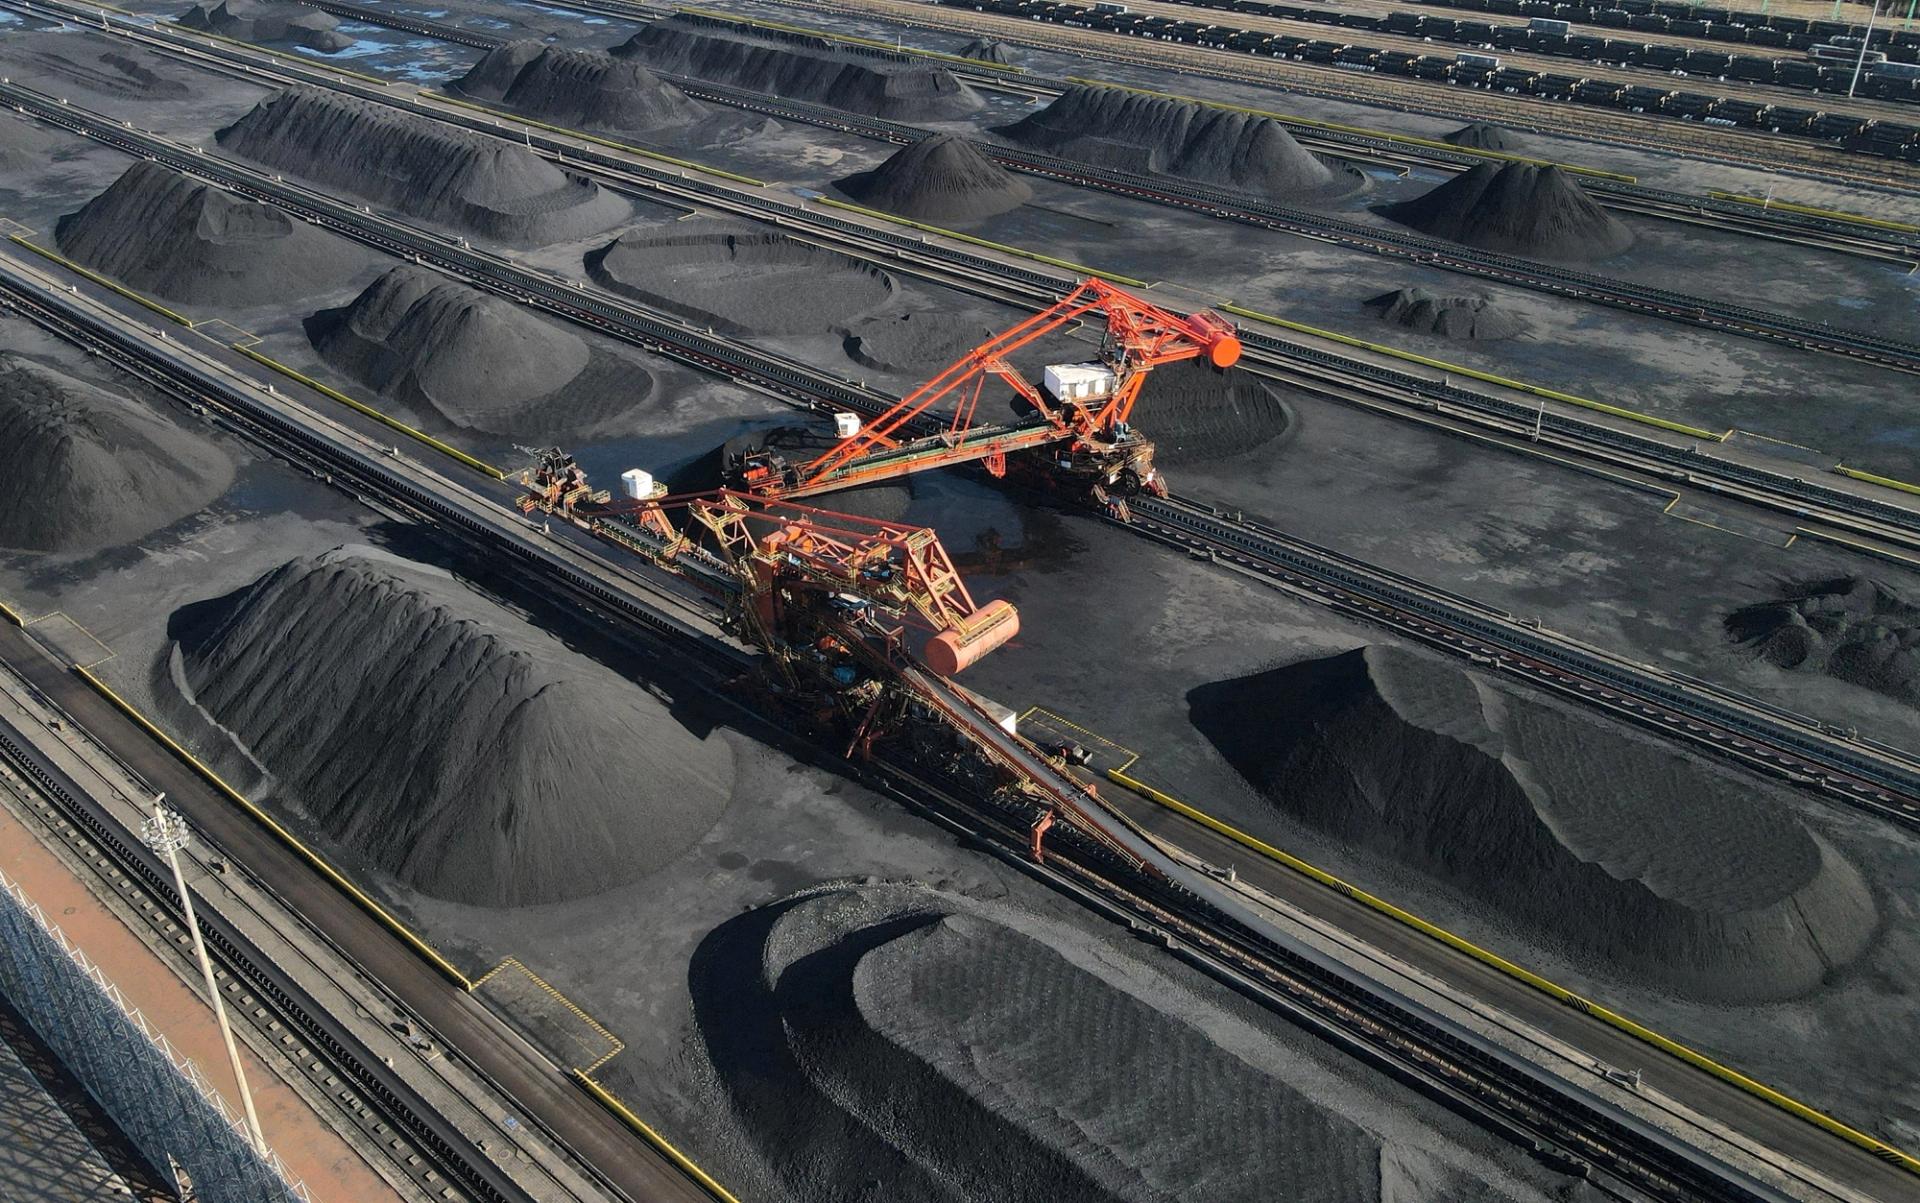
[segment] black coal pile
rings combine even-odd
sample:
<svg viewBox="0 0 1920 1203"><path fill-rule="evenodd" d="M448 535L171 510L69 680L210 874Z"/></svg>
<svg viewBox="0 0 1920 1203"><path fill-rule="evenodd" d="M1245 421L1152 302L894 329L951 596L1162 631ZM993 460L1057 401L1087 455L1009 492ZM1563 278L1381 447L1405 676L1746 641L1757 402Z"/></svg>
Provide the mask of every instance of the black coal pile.
<svg viewBox="0 0 1920 1203"><path fill-rule="evenodd" d="M730 438L668 476L668 490L676 494L708 491L737 485L736 471L745 457L766 450L797 468L825 453L840 441L831 431L798 426L786 426L767 429L751 430ZM832 511L892 522L904 521L915 496L910 477L841 491L807 502Z"/></svg>
<svg viewBox="0 0 1920 1203"><path fill-rule="evenodd" d="M1775 667L1795 672L1822 673L1912 704L1920 704L1920 608L1883 583L1854 575L1809 582L1779 599L1742 607L1725 618L1729 637Z"/></svg>
<svg viewBox="0 0 1920 1203"><path fill-rule="evenodd" d="M852 256L792 239L762 227L736 226L719 220L697 220L629 232L586 256L586 268L594 280L610 290L678 314L696 324L723 333L749 335L822 332L844 324L879 307L894 294L894 282L884 271Z"/></svg>
<svg viewBox="0 0 1920 1203"><path fill-rule="evenodd" d="M1509 131L1500 126L1484 122L1474 122L1441 136L1445 142L1465 148L1498 151L1515 150L1522 141Z"/></svg>
<svg viewBox="0 0 1920 1203"><path fill-rule="evenodd" d="M328 289L343 281L365 264L365 256L331 236L267 204L248 201L150 161L138 161L84 207L59 219L55 239L64 254L141 292L179 302L245 306Z"/></svg>
<svg viewBox="0 0 1920 1203"><path fill-rule="evenodd" d="M178 18L178 23L188 28L212 32L228 38L264 44L281 43L300 46L326 53L334 53L352 46L355 40L337 31L339 20L331 14L298 3L256 2L252 0L218 0L210 3L202 1Z"/></svg>
<svg viewBox="0 0 1920 1203"><path fill-rule="evenodd" d="M630 214L628 203L588 180L561 171L526 148L500 139L455 129L369 101L300 85L274 94L215 136L228 151L424 219L444 223L491 239L521 245L538 245L590 236L625 220Z"/></svg>
<svg viewBox="0 0 1920 1203"><path fill-rule="evenodd" d="M1014 209L1032 198L1030 186L990 159L968 140L951 134L937 134L902 148L873 170L857 173L835 182L840 191L864 205L920 221L958 223L978 221Z"/></svg>
<svg viewBox="0 0 1920 1203"><path fill-rule="evenodd" d="M1483 249L1555 260L1603 259L1626 250L1635 242L1631 230L1597 204L1558 167L1511 163L1498 166L1481 163L1418 198L1380 207L1379 213L1429 235Z"/></svg>
<svg viewBox="0 0 1920 1203"><path fill-rule="evenodd" d="M1002 65L1011 65L1011 56L1005 44L987 39L974 39L958 52L961 57Z"/></svg>
<svg viewBox="0 0 1920 1203"><path fill-rule="evenodd" d="M1019 144L1080 161L1127 171L1161 173L1271 196L1310 196L1350 190L1362 183L1358 174L1334 168L1300 147L1282 124L1267 118L1106 87L1074 85L1041 111L994 131Z"/></svg>
<svg viewBox="0 0 1920 1203"><path fill-rule="evenodd" d="M82 552L128 544L202 509L227 490L234 477L234 463L203 435L189 432L149 406L21 355L0 351L0 546L36 552Z"/></svg>
<svg viewBox="0 0 1920 1203"><path fill-rule="evenodd" d="M1417 287L1399 289L1370 298L1363 304L1382 320L1418 333L1431 334L1450 339L1478 341L1514 338L1526 333L1528 328L1524 319L1482 296L1442 296Z"/></svg>
<svg viewBox="0 0 1920 1203"><path fill-rule="evenodd" d="M287 562L233 597L177 615L172 678L186 700L226 731L267 775L272 796L301 810L326 836L432 898L490 907L531 905L593 895L636 881L682 853L708 830L731 798L733 754L722 738L690 732L653 696L443 573L365 547Z"/></svg>
<svg viewBox="0 0 1920 1203"><path fill-rule="evenodd" d="M650 374L628 361L602 362L579 336L528 314L523 308L418 267L400 266L385 273L346 306L313 314L305 324L310 342L329 362L389 400L453 426L499 435L532 437L592 427L647 400L656 383Z"/></svg>
<svg viewBox="0 0 1920 1203"><path fill-rule="evenodd" d="M575 127L624 132L649 132L688 125L708 115L704 107L636 62L620 59L604 52L553 47L534 41L516 41L492 49L453 86L455 90L480 100L499 102L549 122Z"/></svg>
<svg viewBox="0 0 1920 1203"><path fill-rule="evenodd" d="M839 43L811 36L757 28L681 13L652 23L613 50L616 55L637 59L661 71L792 99L820 103L851 112L907 121L952 119L982 108L984 101L945 67L926 60Z"/></svg>
<svg viewBox="0 0 1920 1203"><path fill-rule="evenodd" d="M1594 719L1514 693L1446 662L1382 646L1370 647L1202 687L1189 693L1192 722L1276 809L1354 848L1437 878L1521 931L1548 935L1594 968L1705 999L1747 1003L1803 996L1867 949L1878 926L1874 898L1858 872L1781 804L1674 751Z"/></svg>
<svg viewBox="0 0 1920 1203"><path fill-rule="evenodd" d="M840 884L821 887L731 921L702 944L690 976L696 1023L747 1137L770 1173L774 1199L832 1203L876 1198L872 1184L886 1183L885 1197L940 1203L1126 1203L1186 1199L1239 1203L1405 1203L1415 1199L1536 1200L1563 1198L1570 1181L1537 1169L1484 1180L1484 1161L1418 1120L1401 1115L1392 1138L1379 1133L1368 1087L1307 1060L1214 998L1085 932L1008 906L918 885ZM1088 1055L1092 1049L1125 1049L1125 1056Z"/></svg>
<svg viewBox="0 0 1920 1203"><path fill-rule="evenodd" d="M1130 417L1133 425L1156 443L1156 461L1164 465L1197 464L1224 459L1276 444L1290 436L1295 427L1295 415L1280 394L1260 378L1237 368L1222 372L1198 361L1158 368L1147 381Z"/></svg>
<svg viewBox="0 0 1920 1203"><path fill-rule="evenodd" d="M844 352L856 363L879 371L909 375L919 381L929 378L956 362L960 357L988 340L994 333L982 324L969 324L937 311L878 312L846 325L841 330Z"/></svg>

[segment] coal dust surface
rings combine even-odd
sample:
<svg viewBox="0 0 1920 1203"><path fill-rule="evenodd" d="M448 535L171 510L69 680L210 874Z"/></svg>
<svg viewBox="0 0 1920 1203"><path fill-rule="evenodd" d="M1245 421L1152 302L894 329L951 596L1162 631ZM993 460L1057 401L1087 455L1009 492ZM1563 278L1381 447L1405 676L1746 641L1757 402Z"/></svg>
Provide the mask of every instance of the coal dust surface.
<svg viewBox="0 0 1920 1203"><path fill-rule="evenodd" d="M75 39L70 53L40 48L53 44L49 38L22 45L21 59L32 66L98 96L116 99L162 101L184 99L194 92L187 72L172 69L155 70L135 57L115 50L91 54L88 40Z"/></svg>
<svg viewBox="0 0 1920 1203"><path fill-rule="evenodd" d="M454 85L454 90L483 101L498 102L550 122L573 127L645 134L689 125L707 116L708 110L637 62L597 51L555 47L525 39L506 44L491 50Z"/></svg>
<svg viewBox="0 0 1920 1203"><path fill-rule="evenodd" d="M1004 213L1030 200L1033 194L1027 183L987 157L971 142L955 135L937 134L902 148L876 168L839 179L835 185L850 198L870 207L925 222L968 223Z"/></svg>
<svg viewBox="0 0 1920 1203"><path fill-rule="evenodd" d="M1479 1162L1441 1134L1404 1122L1389 1136L1353 1086L1275 1045L1274 1037L1159 969L1064 925L1009 907L916 884L826 885L740 917L708 937L690 975L699 1032L749 1141L768 1167L782 1198L827 1203L878 1198L1026 1203L1142 1201L1353 1203L1557 1198L1506 1176L1481 1177Z"/></svg>
<svg viewBox="0 0 1920 1203"><path fill-rule="evenodd" d="M975 39L967 44L958 52L961 57L1002 65L1011 65L1011 56L1006 44L986 39Z"/></svg>
<svg viewBox="0 0 1920 1203"><path fill-rule="evenodd" d="M649 399L657 382L642 366L594 350L576 334L531 315L526 309L416 266L399 266L383 274L346 306L315 313L304 323L309 340L322 357L380 395L457 427L506 436L544 437L596 427Z"/></svg>
<svg viewBox="0 0 1920 1203"><path fill-rule="evenodd" d="M1327 164L1300 146L1282 124L1271 119L1112 88L1075 84L1044 109L994 131L1018 144L1083 162L1138 173L1161 173L1274 197L1308 198L1352 192L1365 182L1356 172Z"/></svg>
<svg viewBox="0 0 1920 1203"><path fill-rule="evenodd" d="M1502 340L1521 336L1529 330L1525 319L1482 296L1444 296L1416 286L1399 289L1370 298L1363 304L1383 321L1419 333L1466 341Z"/></svg>
<svg viewBox="0 0 1920 1203"><path fill-rule="evenodd" d="M1485 122L1473 122L1441 136L1443 140L1453 145L1465 148L1499 151L1515 149L1522 144L1522 139L1500 126Z"/></svg>
<svg viewBox="0 0 1920 1203"><path fill-rule="evenodd" d="M339 20L331 14L298 3L260 2L253 0L218 0L196 4L178 18L179 25L239 40L265 44L282 43L304 47L325 53L335 53L354 45L354 38L337 31Z"/></svg>
<svg viewBox="0 0 1920 1203"><path fill-rule="evenodd" d="M202 509L229 489L236 471L230 458L203 434L186 430L153 406L77 378L28 356L0 351L0 547L39 552L84 552L128 544Z"/></svg>
<svg viewBox="0 0 1920 1203"><path fill-rule="evenodd" d="M1131 415L1131 423L1156 444L1156 461L1168 465L1204 463L1226 459L1262 448L1270 451L1289 436L1295 427L1294 412L1281 395L1264 379L1236 368L1223 372L1196 360L1157 368L1144 385Z"/></svg>
<svg viewBox="0 0 1920 1203"><path fill-rule="evenodd" d="M241 307L335 288L367 263L365 256L353 247L271 205L249 201L144 159L133 164L105 191L58 221L54 237L63 254L140 292L172 301Z"/></svg>
<svg viewBox="0 0 1920 1203"><path fill-rule="evenodd" d="M1760 658L1785 671L1823 674L1913 704L1920 704L1920 607L1883 583L1857 576L1844 576L1802 584L1778 599L1741 607L1724 619L1728 636Z"/></svg>
<svg viewBox="0 0 1920 1203"><path fill-rule="evenodd" d="M45 166L66 140L59 134L26 118L17 118L10 114L0 114L0 173L13 173Z"/></svg>
<svg viewBox="0 0 1920 1203"><path fill-rule="evenodd" d="M945 67L928 60L836 42L815 36L763 29L683 13L652 22L613 51L668 73L900 121L946 120L961 117L984 106L984 101Z"/></svg>
<svg viewBox="0 0 1920 1203"><path fill-rule="evenodd" d="M571 240L602 232L629 218L629 204L590 181L564 172L523 146L403 113L378 103L306 86L295 86L269 97L215 136L226 150L316 182L339 188L422 219L443 223L490 239L525 246Z"/></svg>
<svg viewBox="0 0 1920 1203"><path fill-rule="evenodd" d="M994 336L985 324L962 320L942 311L913 310L902 312L886 311L868 315L841 328L844 352L856 363L879 371L909 375L920 381L933 377Z"/></svg>
<svg viewBox="0 0 1920 1203"><path fill-rule="evenodd" d="M695 323L728 334L757 335L825 332L877 309L895 294L894 280L882 270L853 256L786 237L767 228L710 219L678 222L667 226L631 231L585 256L586 269L596 282L614 292L676 313Z"/></svg>
<svg viewBox="0 0 1920 1203"><path fill-rule="evenodd" d="M1783 806L1679 753L1503 688L1444 661L1374 645L1199 688L1189 694L1191 721L1273 807L1367 853L1391 859L1473 896L1528 932L1549 935L1580 959L1688 997L1747 1004L1803 996L1870 947L1878 925L1875 898L1857 870Z"/></svg>
<svg viewBox="0 0 1920 1203"><path fill-rule="evenodd" d="M238 593L176 613L170 675L182 698L223 729L261 771L274 798L300 809L327 836L410 887L435 898L487 907L523 906L590 896L638 880L684 852L713 825L730 800L734 759L723 738L694 734L652 695L441 571L368 548L341 548L283 564Z"/></svg>
<svg viewBox="0 0 1920 1203"><path fill-rule="evenodd" d="M1483 162L1417 198L1381 207L1379 212L1397 222L1433 236L1487 250L1565 261L1602 259L1623 252L1635 242L1631 230L1595 202L1560 167L1513 163L1497 166Z"/></svg>

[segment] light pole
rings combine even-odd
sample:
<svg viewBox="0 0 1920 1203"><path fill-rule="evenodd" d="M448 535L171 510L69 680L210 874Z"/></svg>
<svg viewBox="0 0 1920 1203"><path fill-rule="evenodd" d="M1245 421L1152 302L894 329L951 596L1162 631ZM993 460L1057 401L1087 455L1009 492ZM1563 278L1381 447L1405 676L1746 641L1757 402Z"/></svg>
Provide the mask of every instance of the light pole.
<svg viewBox="0 0 1920 1203"><path fill-rule="evenodd" d="M260 1127L254 1104L218 987L214 971L195 918L191 895L187 888L177 853L189 843L190 835L183 816L165 806L163 792L154 799L152 817L143 822L142 835L144 842L167 859L181 903L185 922L201 969L238 1089L250 1137L257 1152L264 1158L271 1156Z"/></svg>
<svg viewBox="0 0 1920 1203"><path fill-rule="evenodd" d="M1874 24L1877 14L1879 0L1873 0L1866 29L1861 41L1861 46L1847 94L1849 98L1853 98L1864 64L1865 56L1870 46Z"/></svg>

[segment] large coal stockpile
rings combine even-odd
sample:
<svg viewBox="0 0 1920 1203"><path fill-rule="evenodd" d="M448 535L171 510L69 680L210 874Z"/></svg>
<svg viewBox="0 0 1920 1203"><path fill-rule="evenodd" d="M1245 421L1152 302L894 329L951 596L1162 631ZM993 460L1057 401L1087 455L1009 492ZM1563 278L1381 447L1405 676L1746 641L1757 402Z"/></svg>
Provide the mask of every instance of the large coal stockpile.
<svg viewBox="0 0 1920 1203"><path fill-rule="evenodd" d="M661 71L904 122L957 118L983 107L984 101L945 67L922 59L865 49L812 36L749 28L727 22L683 14L652 22L613 52L620 56L638 59Z"/></svg>
<svg viewBox="0 0 1920 1203"><path fill-rule="evenodd" d="M864 205L921 221L962 223L982 220L1013 209L1031 199L1032 191L1026 183L990 159L968 140L950 134L937 134L900 149L877 168L837 180L836 187Z"/></svg>
<svg viewBox="0 0 1920 1203"><path fill-rule="evenodd" d="M636 881L680 854L708 830L730 800L732 753L721 738L695 736L650 694L438 571L369 549L342 549L286 563L231 597L176 617L173 679L187 699L242 746L247 757L270 775L273 797L294 804L330 837L411 887L435 898L488 907L530 905L588 896Z"/></svg>
<svg viewBox="0 0 1920 1203"><path fill-rule="evenodd" d="M1232 368L1225 373L1196 360L1157 368L1146 381L1131 416L1131 423L1155 443L1157 462L1167 465L1196 464L1224 459L1266 447L1290 436L1296 422L1293 410L1271 386L1253 374Z"/></svg>
<svg viewBox="0 0 1920 1203"><path fill-rule="evenodd" d="M1356 174L1334 168L1300 147L1283 125L1271 119L1112 88L1077 85L1066 90L1046 108L996 132L1020 144L1079 161L1134 172L1156 172L1272 196L1304 197L1350 190L1362 182Z"/></svg>
<svg viewBox="0 0 1920 1203"><path fill-rule="evenodd" d="M65 255L142 292L175 301L239 307L335 287L364 264L364 257L338 240L272 206L246 200L152 162L141 161L128 168L106 191L58 221L54 238Z"/></svg>
<svg viewBox="0 0 1920 1203"><path fill-rule="evenodd" d="M1045 1203L1184 1200L1355 1203L1547 1198L1516 1181L1483 1181L1448 1140L1392 1141L1364 1127L1349 1084L1305 1069L1274 1045L1272 1037L1151 967L1064 926L1004 906L916 885L826 886L744 916L716 932L700 949L690 979L700 1032L749 1138L776 1178L777 1197L816 1203L873 1199L879 1182L890 1199Z"/></svg>
<svg viewBox="0 0 1920 1203"><path fill-rule="evenodd" d="M1011 56L1006 44L986 39L974 39L958 52L961 57L1002 65L1011 65Z"/></svg>
<svg viewBox="0 0 1920 1203"><path fill-rule="evenodd" d="M454 129L368 101L298 85L264 100L215 137L229 151L320 183L337 187L419 218L440 222L495 240L522 245L536 245L590 236L622 222L631 214L626 202L585 179L567 174L523 147L499 139Z"/></svg>
<svg viewBox="0 0 1920 1203"><path fill-rule="evenodd" d="M635 62L597 51L551 47L535 41L517 41L493 49L453 86L456 90L481 100L496 101L543 119L575 127L628 132L650 132L687 125L706 117L707 109Z"/></svg>
<svg viewBox="0 0 1920 1203"><path fill-rule="evenodd" d="M39 552L83 552L130 543L202 509L227 490L235 476L233 462L203 435L188 432L151 407L18 354L0 352L0 547Z"/></svg>
<svg viewBox="0 0 1920 1203"><path fill-rule="evenodd" d="M338 52L353 45L354 39L337 31L338 19L329 13L297 3L256 3L249 0L219 0L215 3L199 3L187 10L177 21L185 27L217 33L226 37L259 43L288 43L328 53Z"/></svg>
<svg viewBox="0 0 1920 1203"><path fill-rule="evenodd" d="M768 228L736 225L722 220L696 220L629 232L586 256L585 265L595 281L612 291L679 314L693 322L722 333L748 335L811 333L832 329L876 309L894 294L895 283L883 270L849 255L786 237Z"/></svg>
<svg viewBox="0 0 1920 1203"><path fill-rule="evenodd" d="M1810 582L1790 591L1784 597L1743 607L1727 616L1724 623L1730 637L1765 661L1787 671L1827 674L1839 680L1873 690L1911 704L1920 704L1920 607L1884 584L1855 575Z"/></svg>
<svg viewBox="0 0 1920 1203"><path fill-rule="evenodd" d="M1623 252L1635 242L1631 230L1597 204L1557 166L1538 167L1520 162L1501 165L1479 164L1418 198L1380 207L1382 215L1427 234L1487 250L1558 260L1600 259Z"/></svg>
<svg viewBox="0 0 1920 1203"><path fill-rule="evenodd" d="M1418 287L1399 289L1370 298L1363 304L1383 321L1416 332L1460 341L1480 341L1509 339L1525 334L1528 328L1524 319L1482 296L1443 296Z"/></svg>
<svg viewBox="0 0 1920 1203"><path fill-rule="evenodd" d="M1855 868L1800 823L1783 804L1706 771L1686 757L1590 719L1509 692L1444 662L1378 645L1195 689L1189 696L1192 720L1244 777L1278 809L1353 846L1445 881L1531 935L1547 935L1576 957L1695 998L1749 1003L1804 995L1868 948L1878 924L1873 896Z"/></svg>
<svg viewBox="0 0 1920 1203"><path fill-rule="evenodd" d="M1446 143L1465 148L1499 151L1511 150L1517 147L1521 140L1502 127L1487 122L1473 122L1441 136Z"/></svg>
<svg viewBox="0 0 1920 1203"><path fill-rule="evenodd" d="M305 322L309 340L325 359L383 396L455 426L495 434L530 437L589 427L647 400L656 381L636 364L599 356L577 335L532 316L520 307L420 268L402 265L382 275L347 306L316 313Z"/></svg>

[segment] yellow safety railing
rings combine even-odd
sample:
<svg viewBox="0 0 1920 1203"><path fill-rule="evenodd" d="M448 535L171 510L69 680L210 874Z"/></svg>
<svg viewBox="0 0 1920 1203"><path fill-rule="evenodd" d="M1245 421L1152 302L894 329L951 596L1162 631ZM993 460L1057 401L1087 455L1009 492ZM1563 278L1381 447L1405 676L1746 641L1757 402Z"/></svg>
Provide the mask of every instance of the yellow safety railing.
<svg viewBox="0 0 1920 1203"><path fill-rule="evenodd" d="M20 235L10 235L11 241L81 276L86 279L179 325L190 328L193 324L191 319L122 285Z"/></svg>
<svg viewBox="0 0 1920 1203"><path fill-rule="evenodd" d="M618 1098L584 1071L576 1069L572 1073L593 1097L671 1161L720 1203L740 1203L736 1197L678 1149L654 1128L643 1121Z"/></svg>
<svg viewBox="0 0 1920 1203"><path fill-rule="evenodd" d="M1749 204L1764 209L1776 209L1798 214L1815 216L1875 228L1904 233L1920 234L1920 225L1784 201L1776 198L1760 197L1711 189L1707 195L1713 199Z"/></svg>
<svg viewBox="0 0 1920 1203"><path fill-rule="evenodd" d="M421 97L503 118L515 124L529 126L618 150L624 153L756 187L769 187L768 183L753 177L713 167L694 161L677 158L565 127L542 122L509 110L500 109L444 94L423 90L418 93Z"/></svg>
<svg viewBox="0 0 1920 1203"><path fill-rule="evenodd" d="M1920 494L1920 487L1903 481L1850 468L1843 465L1835 465L1834 472L1852 479L1911 494Z"/></svg>
<svg viewBox="0 0 1920 1203"><path fill-rule="evenodd" d="M6 603L0 601L0 617L4 617L6 621L17 627L24 628L27 624L23 616Z"/></svg>

